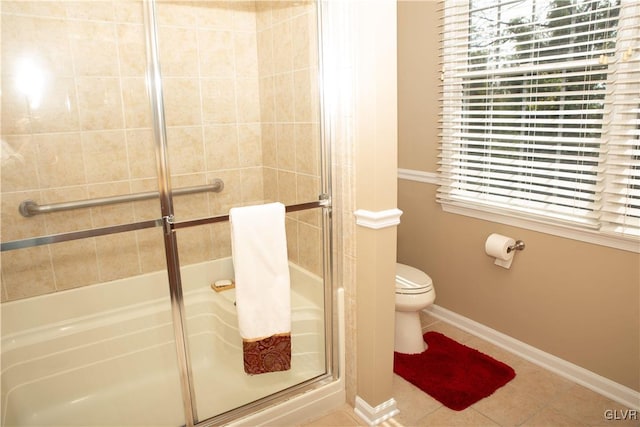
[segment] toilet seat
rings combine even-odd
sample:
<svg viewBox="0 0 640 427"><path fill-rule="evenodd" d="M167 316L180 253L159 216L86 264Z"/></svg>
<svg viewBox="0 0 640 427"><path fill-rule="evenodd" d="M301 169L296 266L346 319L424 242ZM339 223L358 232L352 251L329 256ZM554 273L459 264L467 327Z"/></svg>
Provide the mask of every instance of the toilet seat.
<svg viewBox="0 0 640 427"><path fill-rule="evenodd" d="M396 287L395 292L398 294L421 294L429 292L433 290L432 279L427 274L413 267L399 263L396 263Z"/></svg>

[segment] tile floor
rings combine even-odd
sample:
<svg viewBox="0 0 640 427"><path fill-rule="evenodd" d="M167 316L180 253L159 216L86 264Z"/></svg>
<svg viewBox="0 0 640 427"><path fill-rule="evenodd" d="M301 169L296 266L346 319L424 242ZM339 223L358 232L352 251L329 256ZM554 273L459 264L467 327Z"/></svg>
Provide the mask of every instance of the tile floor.
<svg viewBox="0 0 640 427"><path fill-rule="evenodd" d="M461 411L452 411L399 376L394 375L393 394L400 412L397 416L380 425L389 427L408 426L540 426L548 427L563 426L613 426L617 427L640 426L640 413L633 419L622 420L623 415L630 414L624 406L510 353L496 346L446 323L426 315L423 320L424 330L438 331L463 344L476 349L510 365L516 372L516 378L490 396ZM312 421L303 426L362 426L366 425L354 412L348 404L337 410ZM619 419L607 420L605 413Z"/></svg>

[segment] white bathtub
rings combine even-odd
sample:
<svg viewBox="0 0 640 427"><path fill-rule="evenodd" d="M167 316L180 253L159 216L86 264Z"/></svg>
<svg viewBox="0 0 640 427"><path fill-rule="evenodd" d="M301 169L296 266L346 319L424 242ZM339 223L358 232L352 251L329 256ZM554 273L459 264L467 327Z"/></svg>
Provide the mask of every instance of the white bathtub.
<svg viewBox="0 0 640 427"><path fill-rule="evenodd" d="M84 425L165 425L176 426L184 423L167 285L166 272L159 272L2 304L2 425ZM290 371L251 376L243 374L241 342L237 329L233 290L216 293L209 286L215 280L233 277L231 259L227 258L185 267L181 270L198 418L203 420L325 373L322 279L294 265L290 265L292 284L292 367Z"/></svg>

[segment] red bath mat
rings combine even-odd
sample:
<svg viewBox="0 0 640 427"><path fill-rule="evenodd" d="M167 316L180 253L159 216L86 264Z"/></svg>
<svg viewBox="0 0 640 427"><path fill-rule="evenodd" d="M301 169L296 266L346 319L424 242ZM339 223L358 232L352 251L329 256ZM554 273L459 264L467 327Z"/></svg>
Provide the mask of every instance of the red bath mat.
<svg viewBox="0 0 640 427"><path fill-rule="evenodd" d="M455 341L438 332L426 332L423 337L428 346L424 352L417 354L410 354L394 353L394 372L436 399L449 408L459 411L490 395L515 377L515 371L507 365L489 356Z"/></svg>

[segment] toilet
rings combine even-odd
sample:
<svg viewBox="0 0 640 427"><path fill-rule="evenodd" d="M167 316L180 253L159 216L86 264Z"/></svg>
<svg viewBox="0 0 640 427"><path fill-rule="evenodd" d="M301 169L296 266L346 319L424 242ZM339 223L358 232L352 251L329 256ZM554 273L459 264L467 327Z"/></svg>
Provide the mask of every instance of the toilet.
<svg viewBox="0 0 640 427"><path fill-rule="evenodd" d="M427 347L423 339L422 329L420 319L419 312L434 302L435 298L435 291L431 278L424 272L408 265L396 263L395 292L395 338L394 351L409 354L421 353Z"/></svg>

